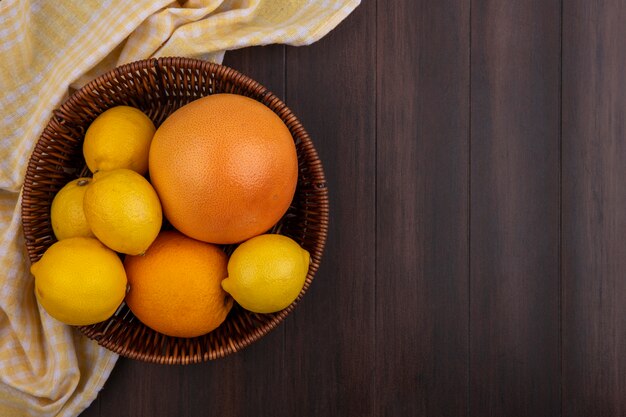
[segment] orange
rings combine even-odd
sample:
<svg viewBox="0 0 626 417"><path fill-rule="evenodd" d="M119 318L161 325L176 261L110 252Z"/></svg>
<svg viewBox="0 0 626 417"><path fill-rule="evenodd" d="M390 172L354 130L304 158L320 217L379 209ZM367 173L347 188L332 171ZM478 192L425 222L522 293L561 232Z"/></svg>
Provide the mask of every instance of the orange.
<svg viewBox="0 0 626 417"><path fill-rule="evenodd" d="M166 335L178 337L193 337L203 335L217 328L225 319L233 304L233 300L221 287L221 282L227 275L227 256L218 246L192 239L175 231L163 231L156 239L143 256L126 256L124 263L130 288L126 298L128 306L138 319L151 328Z"/></svg>
<svg viewBox="0 0 626 417"><path fill-rule="evenodd" d="M238 243L267 231L285 214L294 196L298 173L298 163L294 141L287 127L273 111L253 99L233 94L217 94L199 99L177 110L157 130L150 147L149 166L151 181L159 196L166 216L176 229L193 238L219 244Z"/></svg>

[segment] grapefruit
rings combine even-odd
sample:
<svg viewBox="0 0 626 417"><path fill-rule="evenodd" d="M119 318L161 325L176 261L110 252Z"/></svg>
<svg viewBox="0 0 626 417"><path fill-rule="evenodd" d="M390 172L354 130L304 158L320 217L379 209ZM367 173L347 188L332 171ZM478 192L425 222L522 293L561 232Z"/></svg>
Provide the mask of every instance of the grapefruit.
<svg viewBox="0 0 626 417"><path fill-rule="evenodd" d="M215 94L194 101L182 107L169 116L157 130L151 143L149 158L149 169L151 181L159 196L165 215L176 229L195 239L218 244L238 243L265 232L280 220L290 205L295 192L298 174L298 162L294 141L286 125L271 109L253 99L233 94Z"/></svg>

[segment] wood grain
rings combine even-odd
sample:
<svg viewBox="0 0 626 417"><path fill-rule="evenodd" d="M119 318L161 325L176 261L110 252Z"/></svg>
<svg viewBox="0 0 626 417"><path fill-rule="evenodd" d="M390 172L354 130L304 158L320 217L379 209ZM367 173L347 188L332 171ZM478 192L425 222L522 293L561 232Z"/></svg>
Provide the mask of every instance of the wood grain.
<svg viewBox="0 0 626 417"><path fill-rule="evenodd" d="M626 415L626 114L626 3L617 0L609 1L568 0L564 3L563 50L563 250L563 415L574 417L590 416L609 417Z"/></svg>
<svg viewBox="0 0 626 417"><path fill-rule="evenodd" d="M559 277L559 193L560 87L560 2L553 0L514 1L472 0L471 101L471 179L470 300L470 416L557 416L560 412Z"/></svg>
<svg viewBox="0 0 626 417"><path fill-rule="evenodd" d="M468 343L468 211L469 91L469 1L394 1L394 7L378 7L377 64L377 135L376 320L376 381L377 416L465 416L467 411Z"/></svg>
<svg viewBox="0 0 626 417"><path fill-rule="evenodd" d="M310 133L323 162L329 188L330 214L329 236L322 265L310 291L286 323L285 383L287 387L287 408L282 416L375 416L374 400L375 380L374 324L375 280L375 180L376 136L375 41L375 1L362 3L351 16L327 37L307 48L287 48L287 76L286 101Z"/></svg>
<svg viewBox="0 0 626 417"><path fill-rule="evenodd" d="M105 386L99 394L100 399L99 410L100 416L161 416L178 415L185 416L189 412L186 406L187 400L187 391L185 387L185 368L178 366L168 367L129 360L120 359Z"/></svg>

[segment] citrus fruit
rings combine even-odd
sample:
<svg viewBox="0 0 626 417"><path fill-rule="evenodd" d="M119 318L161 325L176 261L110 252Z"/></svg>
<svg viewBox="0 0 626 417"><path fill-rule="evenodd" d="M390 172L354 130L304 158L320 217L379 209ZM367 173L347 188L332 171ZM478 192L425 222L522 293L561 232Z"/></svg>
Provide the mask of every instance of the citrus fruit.
<svg viewBox="0 0 626 417"><path fill-rule="evenodd" d="M179 109L166 119L156 132L151 145L149 160L151 180L161 200L165 215L176 229L189 236L203 241L222 244L237 243L267 231L284 215L294 196L298 172L297 154L291 134L280 118L266 106L250 98L231 94L216 94L199 99Z"/></svg>
<svg viewBox="0 0 626 417"><path fill-rule="evenodd" d="M93 232L97 238L110 248L118 252L133 255L144 253L159 233L162 222L162 211L158 196L148 181L142 176L134 171L127 169L118 169L111 171L101 171L96 173L84 196L84 210L86 218Z"/></svg>
<svg viewBox="0 0 626 417"><path fill-rule="evenodd" d="M270 313L279 311L290 305L298 296L304 285L309 266L310 254L293 240L285 236L274 234L265 234L253 238L243 243L237 247L231 256L228 265L228 278L222 281L222 286L243 308L258 313Z"/></svg>
<svg viewBox="0 0 626 417"><path fill-rule="evenodd" d="M83 145L83 154L88 167L93 172L111 170L121 168L131 169L143 175L148 171L148 159L150 144L155 131L155 127L152 121L141 111L135 108L127 106L116 106L102 113L93 121L87 130Z"/></svg>
<svg viewBox="0 0 626 417"><path fill-rule="evenodd" d="M79 178L68 183L56 194L52 202L50 215L53 231L57 239L60 240L72 237L94 237L85 217L83 209L83 200L87 185L91 182L91 178Z"/></svg>
<svg viewBox="0 0 626 417"><path fill-rule="evenodd" d="M219 247L187 237L176 231L163 231L143 256L127 256L124 262L130 285L130 289L126 297L126 301L131 310L144 324L161 333L176 337L193 337L205 334L217 328L225 319L232 306L232 298L221 288L220 283L226 276L227 256Z"/></svg>
<svg viewBox="0 0 626 417"><path fill-rule="evenodd" d="M71 325L88 325L104 321L113 315L125 296L127 283L126 274L122 263L117 254L105 246L95 238L74 237L58 241L48 248L40 260L31 266L31 271L35 278L35 294L40 304L51 316L64 323Z"/></svg>

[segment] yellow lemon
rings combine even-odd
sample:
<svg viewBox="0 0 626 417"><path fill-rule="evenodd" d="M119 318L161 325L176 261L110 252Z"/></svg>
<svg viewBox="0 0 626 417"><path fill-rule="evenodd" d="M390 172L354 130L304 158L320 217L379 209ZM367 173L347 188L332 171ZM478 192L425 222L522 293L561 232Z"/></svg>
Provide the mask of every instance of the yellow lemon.
<svg viewBox="0 0 626 417"><path fill-rule="evenodd" d="M125 296L127 284L126 274L122 263L116 253L106 247L95 238L74 237L59 241L50 246L39 261L31 265L31 271L35 278L35 294L40 304L51 316L64 323L71 325L88 325L104 321L113 315Z"/></svg>
<svg viewBox="0 0 626 417"><path fill-rule="evenodd" d="M85 217L83 209L83 200L87 185L91 182L91 178L79 178L68 183L55 195L51 207L51 214L50 214L53 231L57 239L60 240L72 237L94 237Z"/></svg>
<svg viewBox="0 0 626 417"><path fill-rule="evenodd" d="M231 256L228 265L228 277L222 281L222 287L227 292L245 309L258 313L269 313L279 311L290 305L298 296L304 285L309 266L310 255L293 240L285 236L273 234L266 234L252 238L238 246Z"/></svg>
<svg viewBox="0 0 626 417"><path fill-rule="evenodd" d="M129 169L118 169L116 170L96 173L84 196L84 211L88 222L95 236L108 247L118 252L133 255L143 254L158 235L162 222L162 210L157 194L150 184L144 177Z"/></svg>
<svg viewBox="0 0 626 417"><path fill-rule="evenodd" d="M135 108L127 106L118 106L110 109L101 114L93 121L86 132L83 147L83 154L88 167L92 172L105 171L122 168L130 169L144 175L148 169L148 158L150 145L156 129L152 121L141 111Z"/></svg>

